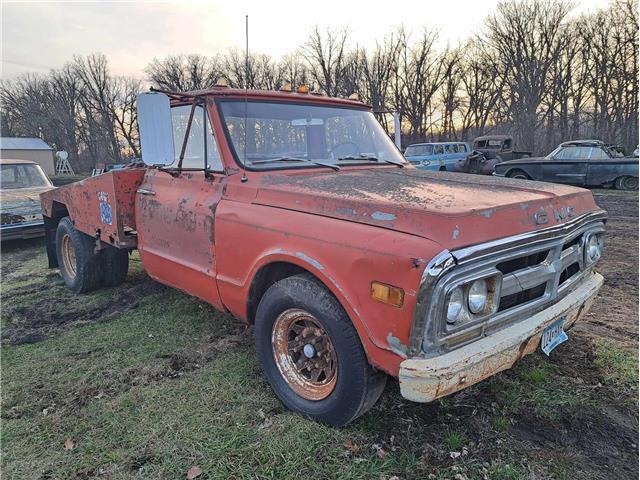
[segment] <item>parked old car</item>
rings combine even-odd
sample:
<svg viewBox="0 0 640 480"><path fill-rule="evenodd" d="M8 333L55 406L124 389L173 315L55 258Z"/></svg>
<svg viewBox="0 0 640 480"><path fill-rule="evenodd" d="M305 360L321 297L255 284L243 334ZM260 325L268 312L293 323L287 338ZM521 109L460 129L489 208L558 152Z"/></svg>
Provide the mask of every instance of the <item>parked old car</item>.
<svg viewBox="0 0 640 480"><path fill-rule="evenodd" d="M619 149L615 149L599 140L576 140L562 143L546 157L529 158L504 162L495 166L495 175L517 178L538 180L582 186L613 186L617 189L624 190L634 190L638 188L638 180L639 162L637 157L619 157Z"/></svg>
<svg viewBox="0 0 640 480"><path fill-rule="evenodd" d="M25 238L31 238L44 235L44 227L39 194L53 188L52 184L46 174L36 162L25 160L0 159L0 237L2 241Z"/></svg>
<svg viewBox="0 0 640 480"><path fill-rule="evenodd" d="M382 392L388 376L399 378L401 395L415 402L429 402L480 382L540 348L546 355L568 338L565 332L587 313L604 281L595 269L602 252L606 216L589 191L575 187L417 170L404 159L365 103L310 94L306 88L276 92L218 87L194 93L151 92L138 95L137 109L144 166L111 171L42 194L50 267L58 267L66 285L75 293L121 284L127 275L129 251L137 248L143 268L153 279L191 294L254 326L256 352L272 390L289 409L331 425L345 425L373 407Z"/></svg>
<svg viewBox="0 0 640 480"><path fill-rule="evenodd" d="M532 156L530 151L518 151L514 149L514 144L513 137L508 135L491 135L478 137L473 141L472 148L472 152L465 158L456 162L454 170L460 172L489 175L493 173L495 164L504 161Z"/></svg>
<svg viewBox="0 0 640 480"><path fill-rule="evenodd" d="M427 143L413 144L408 146L404 153L405 158L413 164L416 168L425 170L446 171L454 171L454 167L457 162L466 158L470 151L469 144L462 142L436 142L434 143Z"/></svg>

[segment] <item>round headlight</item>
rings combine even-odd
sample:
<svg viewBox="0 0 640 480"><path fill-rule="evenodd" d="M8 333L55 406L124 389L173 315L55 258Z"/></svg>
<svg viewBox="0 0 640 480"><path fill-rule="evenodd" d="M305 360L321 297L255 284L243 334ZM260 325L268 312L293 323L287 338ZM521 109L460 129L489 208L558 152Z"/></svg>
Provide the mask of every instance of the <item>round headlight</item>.
<svg viewBox="0 0 640 480"><path fill-rule="evenodd" d="M447 309L447 323L455 323L459 317L463 307L463 293L461 288L457 287L452 292L449 298L449 301Z"/></svg>
<svg viewBox="0 0 640 480"><path fill-rule="evenodd" d="M596 261L600 257L601 253L601 245L597 235L593 234L588 237L586 247L586 251L587 257L590 262Z"/></svg>
<svg viewBox="0 0 640 480"><path fill-rule="evenodd" d="M468 295L468 303L469 309L472 313L476 314L482 311L485 307L487 303L488 291L487 287L487 283L484 279L480 279L473 282L469 290Z"/></svg>

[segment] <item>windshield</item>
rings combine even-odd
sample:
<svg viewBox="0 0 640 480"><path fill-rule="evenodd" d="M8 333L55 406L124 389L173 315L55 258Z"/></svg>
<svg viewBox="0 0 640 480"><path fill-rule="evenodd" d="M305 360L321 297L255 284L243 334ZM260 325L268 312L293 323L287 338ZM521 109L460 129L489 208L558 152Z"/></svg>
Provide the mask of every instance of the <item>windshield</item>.
<svg viewBox="0 0 640 480"><path fill-rule="evenodd" d="M257 168L273 168L279 166L305 166L305 161L320 161L325 163L345 165L352 163L405 163L404 159L372 114L367 110L303 104L251 101L246 103L242 100L222 100L221 111L231 145L237 159L245 165ZM246 107L246 133L244 128Z"/></svg>
<svg viewBox="0 0 640 480"><path fill-rule="evenodd" d="M39 165L31 164L4 164L0 166L0 188L4 190L26 188L46 187L51 185L49 181Z"/></svg>
<svg viewBox="0 0 640 480"><path fill-rule="evenodd" d="M429 155L433 155L433 145L412 145L406 148L405 157L410 156Z"/></svg>
<svg viewBox="0 0 640 480"><path fill-rule="evenodd" d="M547 159L554 159L558 153L563 149L561 148L563 147L559 146L546 156Z"/></svg>

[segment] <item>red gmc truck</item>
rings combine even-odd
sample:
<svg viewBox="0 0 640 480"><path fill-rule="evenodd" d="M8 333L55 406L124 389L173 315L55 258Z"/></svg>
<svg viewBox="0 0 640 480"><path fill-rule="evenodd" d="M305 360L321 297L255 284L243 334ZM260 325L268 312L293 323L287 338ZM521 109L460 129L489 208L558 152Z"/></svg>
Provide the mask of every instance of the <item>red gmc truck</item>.
<svg viewBox="0 0 640 480"><path fill-rule="evenodd" d="M256 351L274 392L287 407L306 416L338 427L350 422L376 404L389 375L398 378L402 396L415 402L428 402L460 390L505 369L539 348L546 354L568 338L565 332L588 311L604 280L594 269L601 255L606 217L588 190L561 185L414 169L402 156L375 119L370 107L354 99L336 99L287 86L278 92L237 90L220 85L210 90L186 93L151 91L138 96L138 117L144 165L113 171L41 194L50 267L57 267L69 288L77 293L122 283L127 274L129 252L137 249L146 272L155 280L193 295L255 327Z"/></svg>

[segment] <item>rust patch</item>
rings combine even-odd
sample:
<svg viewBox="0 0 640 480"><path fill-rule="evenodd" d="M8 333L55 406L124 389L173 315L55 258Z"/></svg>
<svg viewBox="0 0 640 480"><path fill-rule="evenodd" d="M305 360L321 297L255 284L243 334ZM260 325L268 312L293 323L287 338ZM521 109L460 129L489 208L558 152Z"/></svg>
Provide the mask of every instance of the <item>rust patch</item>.
<svg viewBox="0 0 640 480"><path fill-rule="evenodd" d="M187 204L187 199L183 198L178 201L178 208L176 214L175 222L186 230L190 232L194 232L196 228L196 214L192 211L185 208L186 202Z"/></svg>

